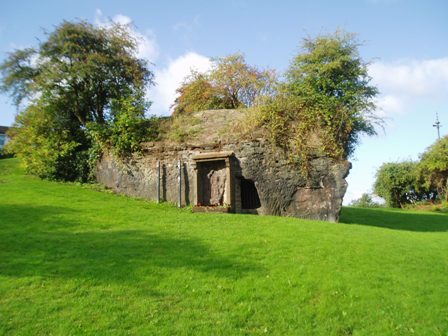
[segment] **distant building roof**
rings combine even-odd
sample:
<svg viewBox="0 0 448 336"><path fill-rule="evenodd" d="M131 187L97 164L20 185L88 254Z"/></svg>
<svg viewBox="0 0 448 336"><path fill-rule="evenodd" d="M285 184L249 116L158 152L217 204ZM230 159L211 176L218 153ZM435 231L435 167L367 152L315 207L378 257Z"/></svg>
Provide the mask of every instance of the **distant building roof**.
<svg viewBox="0 0 448 336"><path fill-rule="evenodd" d="M0 134L5 134L8 130L10 127L4 126L0 126Z"/></svg>

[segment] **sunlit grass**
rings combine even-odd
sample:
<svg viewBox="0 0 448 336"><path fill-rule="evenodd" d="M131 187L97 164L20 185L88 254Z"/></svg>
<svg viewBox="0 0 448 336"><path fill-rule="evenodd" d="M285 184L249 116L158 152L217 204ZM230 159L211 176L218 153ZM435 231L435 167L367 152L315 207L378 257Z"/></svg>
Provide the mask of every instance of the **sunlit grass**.
<svg viewBox="0 0 448 336"><path fill-rule="evenodd" d="M344 208L340 225L289 218L236 215L196 214L167 205L159 205L95 190L89 187L44 181L25 175L18 169L16 159L0 160L0 335L67 335L80 334L103 335L236 335L241 334L306 335L448 335L448 215L373 209Z"/></svg>

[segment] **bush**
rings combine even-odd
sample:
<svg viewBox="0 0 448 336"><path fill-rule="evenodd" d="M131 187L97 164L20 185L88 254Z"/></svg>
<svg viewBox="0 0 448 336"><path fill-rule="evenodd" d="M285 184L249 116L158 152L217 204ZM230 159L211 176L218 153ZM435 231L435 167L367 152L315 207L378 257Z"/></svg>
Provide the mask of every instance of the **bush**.
<svg viewBox="0 0 448 336"><path fill-rule="evenodd" d="M448 201L448 136L446 136L437 141L422 154L418 167L418 176L421 182L423 189L432 189L436 190L440 197Z"/></svg>
<svg viewBox="0 0 448 336"><path fill-rule="evenodd" d="M89 167L87 162L89 142L84 133L75 127L66 129L67 124L61 124L58 118L54 118L52 113L49 113L48 107L44 112L40 105L33 105L17 115L15 125L8 132L12 140L5 147L6 152L11 154L14 153L21 158L27 172L38 176L42 178L57 180L84 181L88 180L89 174Z"/></svg>
<svg viewBox="0 0 448 336"><path fill-rule="evenodd" d="M364 193L359 199L355 200L352 201L350 205L354 207L369 208L375 208L382 207L382 205L378 203L373 200L371 195L367 193Z"/></svg>
<svg viewBox="0 0 448 336"><path fill-rule="evenodd" d="M434 201L437 196L437 192L431 189L426 189L421 183L418 177L418 163L411 161L403 161L405 162L389 163L384 163L378 170L376 174L376 179L374 185L374 193L379 196L385 199L387 206L396 208L400 207L402 208L410 204L415 204L420 201Z"/></svg>

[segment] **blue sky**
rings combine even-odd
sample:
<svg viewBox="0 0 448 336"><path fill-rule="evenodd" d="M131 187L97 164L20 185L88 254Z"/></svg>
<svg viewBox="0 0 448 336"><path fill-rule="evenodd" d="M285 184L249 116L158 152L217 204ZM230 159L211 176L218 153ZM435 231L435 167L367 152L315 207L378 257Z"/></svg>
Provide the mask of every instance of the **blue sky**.
<svg viewBox="0 0 448 336"><path fill-rule="evenodd" d="M344 202L346 203L371 189L376 169L384 162L414 159L436 140L437 132L432 126L437 111L442 125L441 134L448 133L448 1L363 0L355 1L254 1L250 0L206 1L119 1L71 0L11 1L3 0L0 6L0 61L12 50L36 45L39 39L44 39L44 30L50 31L64 20L83 19L102 26L109 20L134 24L133 33L141 40L139 55L152 62L157 84L148 94L153 103L152 114L167 114L174 98L175 88L192 67L203 71L210 65L209 58L237 52L244 53L249 64L273 68L280 73L287 68L291 60L300 50L300 44L303 38L342 29L357 33L364 44L360 49L361 56L370 63L369 71L381 93L378 99L378 114L386 119L385 131L380 130L377 137L363 138L352 160L353 168L348 178L349 188ZM0 95L0 125L12 125L16 110L5 95Z"/></svg>

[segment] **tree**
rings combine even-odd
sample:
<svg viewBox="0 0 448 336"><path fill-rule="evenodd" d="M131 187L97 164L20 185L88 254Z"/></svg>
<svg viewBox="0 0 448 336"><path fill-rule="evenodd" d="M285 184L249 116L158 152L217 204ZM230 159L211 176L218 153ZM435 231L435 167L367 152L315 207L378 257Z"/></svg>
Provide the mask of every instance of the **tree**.
<svg viewBox="0 0 448 336"><path fill-rule="evenodd" d="M256 104L259 98L273 94L276 81L275 73L271 70L267 70L263 71L247 64L242 54L234 54L225 57L212 59L212 68L207 72L202 74L193 71L185 80L181 87L177 89L178 97L175 102L173 115L175 116L183 113L189 113L206 109L232 109L250 107Z"/></svg>
<svg viewBox="0 0 448 336"><path fill-rule="evenodd" d="M286 80L281 85L276 96L259 109L261 124L267 129L272 141L289 152L291 159L301 164L306 172L311 158L319 156L327 156L338 160L347 158L353 153L361 134L372 135L376 133L375 126L381 124L381 120L374 115L374 99L378 92L377 88L371 85L366 63L360 58L358 50L359 44L353 34L337 32L335 34L304 40L303 45L304 52L295 57L285 75Z"/></svg>
<svg viewBox="0 0 448 336"><path fill-rule="evenodd" d="M31 48L26 48L28 49L18 50L9 54L9 56L0 66L0 70L2 73L2 85L0 86L0 90L4 92L9 92L13 101L16 106L19 106L22 101L33 96L33 79L37 77L38 73L36 67L32 65L32 60L36 53L35 49Z"/></svg>
<svg viewBox="0 0 448 336"><path fill-rule="evenodd" d="M231 105L226 103L220 96L217 89L211 83L207 75L196 72L193 71L184 81L180 88L177 89L178 96L175 101L174 106L173 116L186 115L199 111L213 109L222 109L231 108Z"/></svg>
<svg viewBox="0 0 448 336"><path fill-rule="evenodd" d="M276 82L276 74L271 70L260 70L253 66L247 64L242 54L235 54L224 57L214 59L210 76L211 83L217 89L219 97L229 106L234 109L242 107L250 107L257 103L257 98L270 95L275 91L274 86Z"/></svg>
<svg viewBox="0 0 448 336"><path fill-rule="evenodd" d="M367 193L363 193L360 198L352 201L350 205L355 207L370 208L376 208L381 207L381 204L378 203L373 200L371 195Z"/></svg>
<svg viewBox="0 0 448 336"><path fill-rule="evenodd" d="M437 190L438 194L443 197L448 201L448 136L444 136L427 149L421 156L418 166L418 177L422 180L423 188L428 189L433 189Z"/></svg>
<svg viewBox="0 0 448 336"><path fill-rule="evenodd" d="M287 94L299 97L306 111L310 116L310 128L321 128L332 143L337 144L339 148L330 149L342 157L346 157L352 154L357 143L359 135L363 133L370 135L375 134L374 123L378 120L373 113L375 108L374 99L378 92L377 88L371 85L366 63L360 58L358 50L359 44L354 35L337 31L334 35L320 36L314 39L305 39L303 45L304 53L296 56L286 74L287 81L284 88Z"/></svg>
<svg viewBox="0 0 448 336"><path fill-rule="evenodd" d="M92 147L92 139L104 139L104 137L92 137L89 133L90 129L107 135L117 121L122 120L120 102L128 100L134 103L127 107L136 108L132 114L134 123L145 122L144 112L141 108L148 105L143 100L145 88L153 82L153 74L148 69L146 62L136 57L136 41L131 35L128 27L116 24L106 27L96 27L86 22L69 22L65 21L54 30L38 47L15 51L0 65L2 75L1 90L9 93L17 105L25 101L29 106L20 113L15 125L11 147L24 157L29 157L35 144L25 140L25 133L43 145L50 151L59 151L50 155L54 157L62 156L65 160L59 160L69 167L75 164L72 160L79 160L80 155L62 155L58 146L53 148L51 143L55 142L69 147L71 152L84 152ZM25 161L29 171L41 175L35 164L39 163L47 168L42 176L66 179L75 179L71 174L61 175L63 164L57 165L53 159L48 161L36 157ZM40 123L43 119L47 121L48 127L45 131ZM88 158L85 152L81 157ZM126 113L131 113L127 108Z"/></svg>
<svg viewBox="0 0 448 336"><path fill-rule="evenodd" d="M384 163L378 170L376 174L376 179L374 185L374 193L379 196L385 199L387 206L396 208L397 207L404 207L405 204L415 203L417 201L422 199L423 195L417 192L417 163L412 161L403 161L405 162L391 163Z"/></svg>

